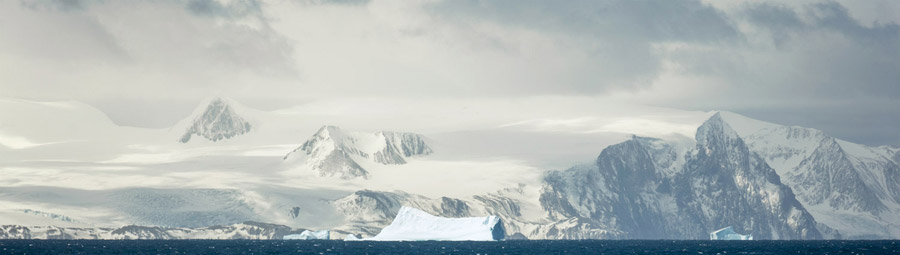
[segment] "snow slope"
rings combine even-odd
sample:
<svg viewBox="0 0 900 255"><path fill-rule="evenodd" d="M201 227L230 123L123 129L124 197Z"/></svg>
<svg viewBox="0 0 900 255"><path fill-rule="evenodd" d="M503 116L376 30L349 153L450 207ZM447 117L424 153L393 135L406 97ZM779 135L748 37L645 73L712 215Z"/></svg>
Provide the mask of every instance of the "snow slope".
<svg viewBox="0 0 900 255"><path fill-rule="evenodd" d="M131 143L143 143L155 139L152 133L143 129L117 126L102 112L86 104L73 101L42 102L8 98L0 98L0 153L0 162L24 162L38 160L69 161L97 161L111 157L121 152L123 147Z"/></svg>

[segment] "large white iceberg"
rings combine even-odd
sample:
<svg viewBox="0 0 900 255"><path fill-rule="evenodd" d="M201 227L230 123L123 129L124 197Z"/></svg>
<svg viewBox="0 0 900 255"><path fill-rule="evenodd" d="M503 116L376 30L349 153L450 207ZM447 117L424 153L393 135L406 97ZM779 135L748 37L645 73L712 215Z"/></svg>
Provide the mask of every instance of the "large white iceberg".
<svg viewBox="0 0 900 255"><path fill-rule="evenodd" d="M433 240L456 241L484 241L501 240L505 238L505 233L500 218L496 216L457 218L446 218L434 216L418 209L407 207L402 207L391 224L383 229L379 234L366 240L393 241L410 241Z"/></svg>
<svg viewBox="0 0 900 255"><path fill-rule="evenodd" d="M710 240L753 240L752 235L744 235L736 233L730 225L728 227L717 230L710 233Z"/></svg>
<svg viewBox="0 0 900 255"><path fill-rule="evenodd" d="M315 231L305 230L300 234L294 234L286 235L282 238L285 240L310 240L325 239L329 239L330 230L323 230Z"/></svg>

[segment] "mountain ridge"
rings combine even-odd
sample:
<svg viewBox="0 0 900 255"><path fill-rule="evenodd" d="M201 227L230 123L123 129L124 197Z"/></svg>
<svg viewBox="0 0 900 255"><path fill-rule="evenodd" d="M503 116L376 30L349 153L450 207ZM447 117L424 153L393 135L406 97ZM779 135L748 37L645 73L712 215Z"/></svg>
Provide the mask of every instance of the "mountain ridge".
<svg viewBox="0 0 900 255"><path fill-rule="evenodd" d="M821 239L814 220L794 198L790 188L781 184L776 173L746 147L741 139L716 113L697 129L697 146L683 155L687 160L673 175L667 175L665 169L676 161L656 161L652 155L671 155L673 147L654 148L647 145L661 140L634 136L631 140L608 147L602 151L595 166L550 172L546 178L545 190L541 197L542 204L554 219L572 217L624 233L624 238L652 239L685 238L703 239L710 231L729 225L763 239ZM765 201L784 201L768 205ZM768 186L771 190L760 190Z"/></svg>
<svg viewBox="0 0 900 255"><path fill-rule="evenodd" d="M372 162L384 165L397 165L406 164L409 158L428 155L433 152L430 146L425 142L425 137L419 134L398 132L380 131L373 133L347 132L336 126L326 125L321 128L300 146L296 148L284 156L282 160L289 161L293 158L301 158L304 163L321 176L336 177L343 179L352 179L357 178L368 179L370 172L362 166L364 162Z"/></svg>

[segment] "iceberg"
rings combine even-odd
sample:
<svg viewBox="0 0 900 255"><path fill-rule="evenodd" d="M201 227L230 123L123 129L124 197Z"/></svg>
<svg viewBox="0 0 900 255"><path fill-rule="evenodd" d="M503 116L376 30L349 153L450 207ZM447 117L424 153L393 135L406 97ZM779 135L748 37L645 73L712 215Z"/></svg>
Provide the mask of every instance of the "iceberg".
<svg viewBox="0 0 900 255"><path fill-rule="evenodd" d="M428 240L451 241L488 241L501 240L505 238L505 232L502 225L502 222L498 216L475 217L459 218L445 218L432 215L418 209L403 206L399 211L397 215L391 224L383 229L377 236L363 240L390 241L423 241Z"/></svg>
<svg viewBox="0 0 900 255"><path fill-rule="evenodd" d="M344 241L356 241L363 240L353 234L348 234L344 239Z"/></svg>
<svg viewBox="0 0 900 255"><path fill-rule="evenodd" d="M323 230L315 231L305 230L300 234L295 234L285 235L282 240L316 240L320 239L325 240L329 239L330 231L328 230Z"/></svg>
<svg viewBox="0 0 900 255"><path fill-rule="evenodd" d="M724 228L714 231L710 233L710 240L753 240L752 235L744 235L736 233L731 226L729 226Z"/></svg>

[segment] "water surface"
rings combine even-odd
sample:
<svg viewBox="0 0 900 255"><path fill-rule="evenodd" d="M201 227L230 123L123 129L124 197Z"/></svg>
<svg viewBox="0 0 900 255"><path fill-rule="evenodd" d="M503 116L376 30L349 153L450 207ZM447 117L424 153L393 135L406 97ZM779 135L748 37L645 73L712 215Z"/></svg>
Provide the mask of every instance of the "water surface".
<svg viewBox="0 0 900 255"><path fill-rule="evenodd" d="M676 241L654 240L589 240L585 241L565 240L557 240L482 242L443 242L435 241L413 242L352 242L321 240L302 241L298 240L283 241L259 240L0 240L0 254L900 254L900 241L895 240L879 241Z"/></svg>

